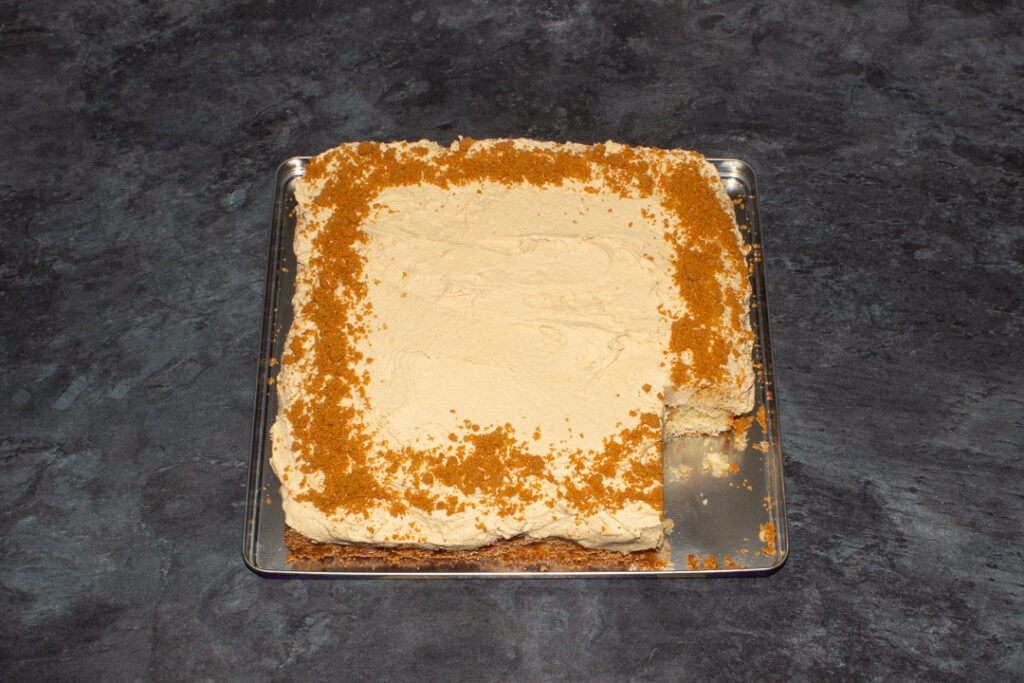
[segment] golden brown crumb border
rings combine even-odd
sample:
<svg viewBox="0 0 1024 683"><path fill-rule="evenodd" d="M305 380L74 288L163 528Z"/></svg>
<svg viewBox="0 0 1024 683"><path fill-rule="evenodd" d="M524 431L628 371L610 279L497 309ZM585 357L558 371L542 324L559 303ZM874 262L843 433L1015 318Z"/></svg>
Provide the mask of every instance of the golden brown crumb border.
<svg viewBox="0 0 1024 683"><path fill-rule="evenodd" d="M476 549L464 550L433 550L411 547L383 547L377 546L328 544L312 541L293 529L287 527L284 540L290 552L288 560L297 571L422 572L486 572L505 571L528 572L561 571L651 571L669 569L667 548L626 553L585 548L573 542L561 539L546 539L542 541L515 539L502 541Z"/></svg>
<svg viewBox="0 0 1024 683"><path fill-rule="evenodd" d="M367 465L368 440L355 415L335 410L343 399L362 392L367 376L356 376L353 363L359 357L352 340L365 332L365 322L352 306L365 294L361 263L355 245L363 239L358 227L382 187L427 183L443 187L481 180L511 184L559 185L568 180L587 182L598 175L623 197L633 192L661 195L664 208L680 217L681 225L700 224L704 230L700 240L675 239L674 280L693 310L672 324L673 384L711 385L728 364L729 346L711 324L732 304L716 280L719 254L742 262L742 255L733 251L733 215L724 211L696 159L675 159L670 171L659 171L659 165L672 157L670 151L601 145L573 151L560 146L554 150L519 149L513 140L494 140L492 147L483 151L468 137L445 151L445 165L429 162L427 147L406 143L411 154L400 158L394 145L366 142L332 149L312 159L305 172L310 182L331 176L315 201L333 209L329 223L319 237L309 266L318 272L323 291L345 291L346 297L314 297L301 313L314 323L312 329L288 338L283 363L297 363L313 345L313 328L322 331L315 344L327 352L317 356L307 390L320 401L297 401L286 409L300 457L299 478L315 472L326 475L323 490L301 492L295 499L309 501L326 513L363 513L369 501L386 501L395 516L413 507L428 511L445 509L450 515L460 512L458 498L443 499L433 494L431 483L441 478L470 496L481 487L495 492L511 514L532 495L508 471L535 477L545 475L541 462L525 453L516 439L500 425L483 425L485 434L467 434L461 441L457 466L448 467L451 458L413 451L393 454L392 461L410 463L415 481L405 494L394 496ZM660 462L636 463L625 473L631 485L622 491L606 486L604 472L628 441L635 441L657 427L638 415L638 425L616 436L599 456L600 464L581 484L563 492L581 510L620 508L630 500L662 508L662 488L642 485L659 477ZM731 327L738 329L746 307L732 306ZM685 353L693 356L690 366L680 362Z"/></svg>

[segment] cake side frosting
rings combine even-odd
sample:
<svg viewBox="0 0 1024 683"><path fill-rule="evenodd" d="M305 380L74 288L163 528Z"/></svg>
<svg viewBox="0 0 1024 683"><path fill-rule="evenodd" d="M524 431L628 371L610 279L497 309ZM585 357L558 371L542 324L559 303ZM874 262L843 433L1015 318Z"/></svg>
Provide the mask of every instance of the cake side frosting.
<svg viewBox="0 0 1024 683"><path fill-rule="evenodd" d="M295 245L299 266L292 324L278 381L279 413L273 429L273 467L282 481L287 523L313 540L470 549L504 538L569 538L587 547L626 550L656 547L664 536L661 496L661 420L665 401L715 399L712 409L743 412L749 370L744 263L730 205L711 167L698 155L683 152L503 140L455 143L448 149L429 143L345 144L314 159L295 189L300 212ZM717 290L720 304L707 305L707 289ZM695 288L705 293L699 302L686 299ZM686 325L703 326L705 334L694 334ZM708 227L718 214L730 219Z"/></svg>

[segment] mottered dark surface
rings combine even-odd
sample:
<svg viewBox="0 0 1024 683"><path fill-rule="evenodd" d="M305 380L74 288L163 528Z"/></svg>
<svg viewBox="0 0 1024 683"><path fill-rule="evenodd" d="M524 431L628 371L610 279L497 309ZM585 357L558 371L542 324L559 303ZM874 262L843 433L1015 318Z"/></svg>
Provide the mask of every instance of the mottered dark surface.
<svg viewBox="0 0 1024 683"><path fill-rule="evenodd" d="M786 0L772 3L564 2L148 3L0 2L0 543L0 677L16 680L255 679L578 679L599 680L887 678L1009 680L1024 670L1024 531L1024 354L1024 192L1024 12L1015 2L851 2L811 5ZM713 157L741 157L757 170L786 484L790 553L787 565L769 577L715 580L400 581L263 579L243 566L241 548L252 404L276 165L347 140L433 139L447 143L458 135L524 137L691 148Z"/></svg>

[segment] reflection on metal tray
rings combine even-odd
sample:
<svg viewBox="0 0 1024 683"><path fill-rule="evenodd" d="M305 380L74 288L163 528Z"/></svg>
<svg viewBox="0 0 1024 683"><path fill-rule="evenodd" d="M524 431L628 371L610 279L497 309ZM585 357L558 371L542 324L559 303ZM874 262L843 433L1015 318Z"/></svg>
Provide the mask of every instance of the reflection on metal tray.
<svg viewBox="0 0 1024 683"><path fill-rule="evenodd" d="M279 368L282 347L292 320L291 300L294 292L295 257L292 247L295 225L294 183L304 172L308 157L295 157L284 162L277 171L263 322L260 344L242 558L251 569L265 575L305 576L314 575L385 577L455 577L657 576L670 577L694 577L715 575L754 575L770 573L781 566L787 557L788 545L780 439L776 408L755 176L746 162L733 159L712 159L734 203L737 221L751 248L749 256L753 294L751 323L756 336L753 361L757 371L755 418L745 438L734 439L731 434L709 439L672 439L665 443L665 515L675 523L669 538L674 569L642 572L435 572L306 571L290 564L284 543L285 525L278 484L270 466L270 428L277 410L276 395L270 383Z"/></svg>

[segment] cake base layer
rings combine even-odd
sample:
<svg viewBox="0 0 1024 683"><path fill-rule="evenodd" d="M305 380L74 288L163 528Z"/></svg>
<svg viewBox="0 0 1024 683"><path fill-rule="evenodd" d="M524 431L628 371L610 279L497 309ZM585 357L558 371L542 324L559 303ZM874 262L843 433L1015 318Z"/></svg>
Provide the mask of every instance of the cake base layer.
<svg viewBox="0 0 1024 683"><path fill-rule="evenodd" d="M560 539L537 541L514 539L497 542L477 549L452 551L402 547L391 548L361 544L337 544L317 543L288 528L285 535L285 543L291 553L288 561L299 571L462 572L524 571L529 572L560 571L651 571L669 568L669 547L666 542L661 548L627 553L584 548L575 543Z"/></svg>

